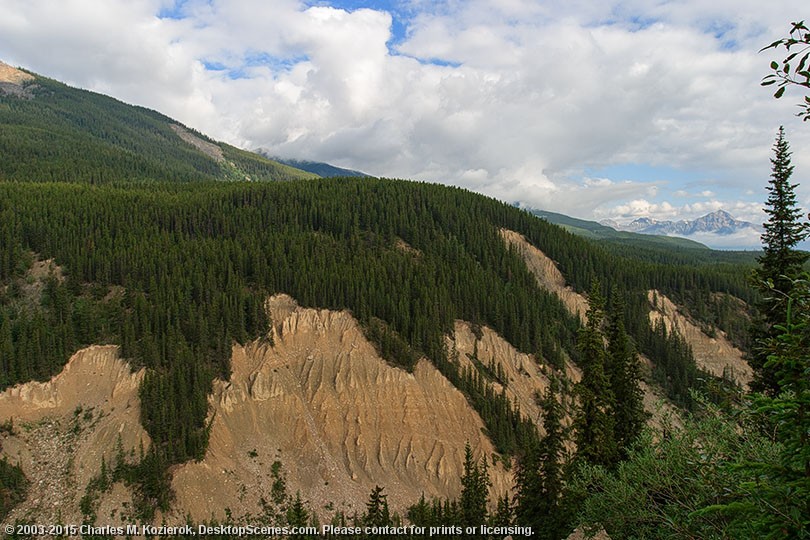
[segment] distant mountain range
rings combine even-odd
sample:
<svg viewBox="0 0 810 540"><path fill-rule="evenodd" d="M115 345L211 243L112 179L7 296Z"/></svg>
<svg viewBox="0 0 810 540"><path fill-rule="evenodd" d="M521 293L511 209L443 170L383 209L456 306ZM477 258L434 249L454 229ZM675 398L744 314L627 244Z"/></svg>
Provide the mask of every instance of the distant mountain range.
<svg viewBox="0 0 810 540"><path fill-rule="evenodd" d="M584 220L544 210L531 210L532 213L550 222L561 226L575 234L595 240L630 246L640 249L674 249L707 250L733 250L758 251L761 247L760 234L762 228L751 223L736 219L726 212L722 211L713 212L695 220L661 221L646 217L637 219L630 223L622 225L614 220L604 220L600 222Z"/></svg>
<svg viewBox="0 0 810 540"><path fill-rule="evenodd" d="M297 169L312 173L324 178L347 177L368 177L369 175L360 171L338 167L324 162L295 159L285 159L270 155L270 153L263 149L259 149L255 152L272 160Z"/></svg>
<svg viewBox="0 0 810 540"><path fill-rule="evenodd" d="M761 227L746 221L736 219L726 211L719 210L703 216L694 220L660 221L647 217L639 218L623 226L614 220L601 220L600 224L611 227L616 230L643 234L660 235L692 236L696 234L704 233L722 235L731 235L745 230L761 232Z"/></svg>

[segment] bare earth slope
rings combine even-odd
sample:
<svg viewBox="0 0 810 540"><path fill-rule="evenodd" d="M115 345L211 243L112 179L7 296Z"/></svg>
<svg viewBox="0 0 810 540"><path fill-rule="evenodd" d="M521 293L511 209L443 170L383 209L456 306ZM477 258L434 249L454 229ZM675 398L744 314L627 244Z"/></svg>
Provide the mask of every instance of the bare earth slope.
<svg viewBox="0 0 810 540"><path fill-rule="evenodd" d="M137 392L144 372L131 373L129 366L118 357L118 349L114 346L93 346L77 352L70 360L61 373L45 383L32 382L10 388L0 395L0 423L13 421L13 434L3 433L0 437L1 454L12 463L19 463L31 484L27 499L6 518L7 524L19 520L23 523L82 523L79 502L90 479L100 471L102 458L109 464L113 463L119 439L127 455L141 447L148 448L149 438L139 423L140 410ZM111 516L129 496L126 490L116 489L102 497L101 507L108 511L99 514L99 524L121 523L121 514ZM118 498L117 502L105 501L112 497Z"/></svg>
<svg viewBox="0 0 810 540"><path fill-rule="evenodd" d="M204 140L190 132L181 126L174 124L170 124L170 128L183 140L196 148L219 163L225 160L222 149L217 145Z"/></svg>
<svg viewBox="0 0 810 540"><path fill-rule="evenodd" d="M231 382L216 381L210 400L213 422L208 452L202 462L184 464L173 473L178 512L188 513L196 520L222 516L227 506L235 516L260 513L259 498L271 499L272 462L281 461L290 493L300 492L323 517L330 517L335 510L361 513L375 483L385 488L391 508L401 511L421 496L458 497L465 445L468 440L475 456L492 455L495 449L482 433L483 423L464 398L429 362L421 360L412 374L391 366L382 360L349 313L299 308L289 296L279 295L270 299L273 345L254 343L246 347L234 346ZM499 467L491 469L494 495L506 492L511 487L511 475Z"/></svg>
<svg viewBox="0 0 810 540"><path fill-rule="evenodd" d="M744 386L751 382L753 374L751 367L743 357L743 352L734 347L720 330L714 331L715 337L711 337L680 313L677 306L668 298L658 291L649 291L648 298L653 309L650 313L651 323L662 319L668 330L676 329L680 335L684 337L692 348L696 363L699 367L716 376L722 377L725 370L732 379Z"/></svg>
<svg viewBox="0 0 810 540"><path fill-rule="evenodd" d="M524 236L516 232L502 229L501 234L505 241L521 255L540 286L558 295L571 313L577 315L584 321L588 306L587 299L569 287L565 285L565 279L553 261L533 245L528 242ZM644 392L644 406L646 411L651 414L650 422L655 425L659 425L665 416L670 416L675 412L675 408L667 402L659 390L642 381L641 387ZM567 376L574 382L580 379L579 370L569 362L567 366ZM650 360L641 355L642 364L649 369L650 365Z"/></svg>
<svg viewBox="0 0 810 540"><path fill-rule="evenodd" d="M516 403L523 415L532 420L543 434L543 412L537 402L537 397L543 394L548 386L549 380L544 371L544 366L536 361L534 356L519 351L496 332L487 327L481 327L480 340L474 333L470 324L464 321L456 321L453 339L449 346L458 353L458 361L461 367L474 368L473 357L487 368L500 366L504 376L503 384L497 381L489 382L498 394L504 389L511 403ZM570 361L566 363L566 376L572 383L581 379L581 372Z"/></svg>
<svg viewBox="0 0 810 540"><path fill-rule="evenodd" d="M540 286L556 294L568 308L572 314L577 314L583 321L588 308L587 300L581 295L565 284L565 279L554 262L541 251L527 241L524 236L516 232L501 228L500 232L503 239L521 255L530 271L534 274Z"/></svg>
<svg viewBox="0 0 810 540"><path fill-rule="evenodd" d="M8 83L18 85L20 85L25 82L33 80L35 77L0 61L0 83Z"/></svg>

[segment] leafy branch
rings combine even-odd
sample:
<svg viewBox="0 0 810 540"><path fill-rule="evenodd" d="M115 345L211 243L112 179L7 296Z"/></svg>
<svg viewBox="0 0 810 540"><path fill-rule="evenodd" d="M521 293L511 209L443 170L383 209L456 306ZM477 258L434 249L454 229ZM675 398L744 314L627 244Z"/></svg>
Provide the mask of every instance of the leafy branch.
<svg viewBox="0 0 810 540"><path fill-rule="evenodd" d="M772 61L770 67L773 72L762 79L761 86L778 85L773 97L778 99L782 97L788 85L796 85L810 89L810 30L804 21L793 22L788 37L780 39L763 48L759 52L771 49L778 49L783 46L789 54L780 62ZM810 119L810 96L804 96L804 103L798 105L804 109L796 115L806 121Z"/></svg>

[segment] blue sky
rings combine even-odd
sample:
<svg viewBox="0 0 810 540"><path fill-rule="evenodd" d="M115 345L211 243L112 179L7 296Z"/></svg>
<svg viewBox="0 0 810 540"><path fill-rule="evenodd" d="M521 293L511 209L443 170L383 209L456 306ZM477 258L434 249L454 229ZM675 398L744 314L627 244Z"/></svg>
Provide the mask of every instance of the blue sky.
<svg viewBox="0 0 810 540"><path fill-rule="evenodd" d="M661 219L693 218L721 208L740 218L761 223L772 146L779 124L784 125L794 153L800 205L810 208L810 127L794 117L801 94L791 91L779 102L760 83L774 54L756 52L788 31L790 22L807 15L798 0L605 0L499 0L393 0L366 2L355 0L63 0L0 0L0 60L129 102L154 108L214 137L250 149L263 148L279 156L325 161L383 176L410 178L458 185L508 201L585 218L627 221L643 215ZM739 238L740 245L756 244L756 238Z"/></svg>

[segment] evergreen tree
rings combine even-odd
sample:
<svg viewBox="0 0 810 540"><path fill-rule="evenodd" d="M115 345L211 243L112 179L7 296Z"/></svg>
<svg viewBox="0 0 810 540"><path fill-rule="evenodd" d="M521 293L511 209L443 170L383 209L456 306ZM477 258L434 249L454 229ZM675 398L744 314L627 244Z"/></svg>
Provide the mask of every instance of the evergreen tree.
<svg viewBox="0 0 810 540"><path fill-rule="evenodd" d="M286 511L286 520L288 525L292 527L303 527L307 526L310 515L301 497L300 491L299 490ZM303 538L303 535L293 535L292 538Z"/></svg>
<svg viewBox="0 0 810 540"><path fill-rule="evenodd" d="M757 474L756 488L751 490L751 485L743 485L742 490L746 497L742 509L747 511L757 529L768 538L810 538L810 274L806 273L794 282L786 308L785 323L777 326L778 335L763 342L768 360L765 366L778 382L778 393L773 396L755 396L754 411L776 428L775 437L781 444L778 463L749 463L748 467Z"/></svg>
<svg viewBox="0 0 810 540"><path fill-rule="evenodd" d="M638 356L626 332L624 322L624 302L617 289L613 288L611 299L611 312L608 322L607 334L608 344L608 354L607 373L613 397L614 436L621 458L626 457L629 448L637 438L644 427L647 416L643 406L643 393L640 386L641 375Z"/></svg>
<svg viewBox="0 0 810 540"><path fill-rule="evenodd" d="M587 320L586 325L579 331L578 344L583 377L576 387L579 403L579 409L574 422L577 458L596 465L611 466L616 462L617 456L614 421L611 413L614 399L605 370L607 355L603 330L604 316L604 302L598 282L594 281L588 298L589 306L586 316Z"/></svg>
<svg viewBox="0 0 810 540"><path fill-rule="evenodd" d="M765 231L762 236L765 252L758 260L760 267L755 274L759 286L763 291L765 299L760 306L763 318L752 331L757 341L773 338L778 334L777 326L784 324L786 311L784 307L785 299L790 295L793 281L800 273L810 254L796 249L797 245L809 236L810 230L807 223L801 221L802 212L797 206L795 189L798 185L789 183L793 168L790 157L789 145L785 138L784 128L780 126L776 142L773 148L772 171L768 189L769 195L765 211L769 217L767 222L763 224ZM768 355L762 350L755 351L750 362L755 373L752 389L774 395L779 391L779 385L773 372L765 367Z"/></svg>
<svg viewBox="0 0 810 540"><path fill-rule="evenodd" d="M495 514L491 517L491 524L494 526L509 526L513 524L514 520L515 510L513 502L508 493L498 498L498 501Z"/></svg>
<svg viewBox="0 0 810 540"><path fill-rule="evenodd" d="M486 522L488 514L487 506L490 481L488 475L486 456L482 456L480 465L473 459L470 444L466 443L465 450L464 473L461 480L462 484L462 492L460 498L461 526L478 526Z"/></svg>
<svg viewBox="0 0 810 540"><path fill-rule="evenodd" d="M520 525L531 526L538 538L554 539L562 536L565 516L560 506L560 499L564 486L565 433L562 421L564 415L562 407L557 398L558 380L552 375L549 386L542 398L540 405L545 414L543 424L546 434L542 440L528 449L520 459L515 474L515 510L516 520Z"/></svg>
<svg viewBox="0 0 810 540"><path fill-rule="evenodd" d="M366 512L363 518L363 523L368 526L383 526L392 525L392 522L387 501L387 495L383 494L384 488L379 486L375 486L372 491L366 504Z"/></svg>
<svg viewBox="0 0 810 540"><path fill-rule="evenodd" d="M772 280L775 288L785 294L790 292L791 282L801 272L803 264L809 259L810 253L796 250L796 246L810 235L807 222L801 222L802 210L797 207L795 188L799 185L789 183L794 168L791 164L789 145L785 137L784 128L780 126L774 148L774 156L771 160L772 172L768 190L769 194L765 211L769 216L768 221L763 224L765 231L762 236L764 247L764 254L758 260L761 266L757 274L762 281ZM784 321L784 313L771 315Z"/></svg>

